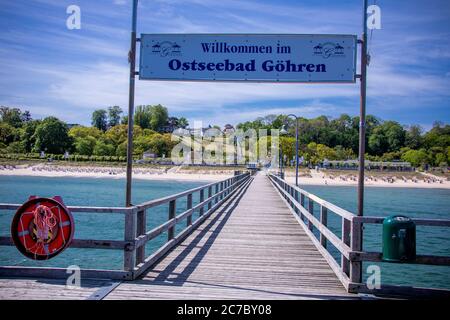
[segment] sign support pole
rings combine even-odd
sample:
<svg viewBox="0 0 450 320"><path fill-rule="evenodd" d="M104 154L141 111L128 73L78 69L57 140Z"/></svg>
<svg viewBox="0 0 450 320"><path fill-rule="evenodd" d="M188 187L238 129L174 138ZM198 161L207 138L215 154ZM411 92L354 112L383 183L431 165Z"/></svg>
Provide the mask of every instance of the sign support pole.
<svg viewBox="0 0 450 320"><path fill-rule="evenodd" d="M126 182L126 205L127 207L131 206L132 167L133 155L133 134L134 112L135 83L136 67L136 41L137 19L137 14L138 0L133 0L132 26L131 37L131 45L128 58L130 66L129 93L128 121L127 146L127 159Z"/></svg>
<svg viewBox="0 0 450 320"><path fill-rule="evenodd" d="M368 0L363 0L363 32L361 42L361 75L360 79L361 83L360 88L360 120L359 127L360 125L359 136L359 161L358 196L358 207L357 216L363 216L364 210L364 192L365 148L366 126L366 102L367 80L367 64L368 60L367 51L367 18ZM360 240L354 245L358 248L352 248L358 250L362 250L363 240L363 234L362 225L360 225L353 231L360 234L356 237ZM359 282L361 282L362 270L362 265L360 265L358 269Z"/></svg>

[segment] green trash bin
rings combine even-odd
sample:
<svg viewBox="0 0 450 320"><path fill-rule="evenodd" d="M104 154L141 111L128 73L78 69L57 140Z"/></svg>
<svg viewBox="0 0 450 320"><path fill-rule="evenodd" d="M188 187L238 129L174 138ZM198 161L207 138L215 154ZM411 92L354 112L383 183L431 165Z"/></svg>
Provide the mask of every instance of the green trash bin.
<svg viewBox="0 0 450 320"><path fill-rule="evenodd" d="M400 215L396 215L394 216L390 216L384 219L383 224L383 252L382 257L383 261L394 262L407 262L414 261L416 257L416 227L414 222L408 217Z"/></svg>

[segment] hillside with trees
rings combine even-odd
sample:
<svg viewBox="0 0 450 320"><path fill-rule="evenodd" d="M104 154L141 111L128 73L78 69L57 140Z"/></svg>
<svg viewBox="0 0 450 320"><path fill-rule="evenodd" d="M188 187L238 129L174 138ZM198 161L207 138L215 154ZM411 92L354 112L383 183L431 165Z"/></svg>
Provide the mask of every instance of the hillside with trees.
<svg viewBox="0 0 450 320"><path fill-rule="evenodd" d="M91 118L91 127L68 124L52 116L42 119L33 119L31 113L17 108L0 107L0 154L4 157L8 155L29 158L38 158L41 151L61 159L66 151L70 154L69 160L125 161L127 145L127 118L119 106L113 106L106 109L99 109L94 111ZM368 114L366 131L367 159L377 161L389 161L400 160L409 162L415 167L425 166L440 167L447 167L450 160L450 125L439 122L434 123L432 129L426 132L418 125L402 125L396 121L384 120ZM313 119L299 118L299 131L300 153L308 163L317 164L324 160L348 160L357 158L358 146L359 117L354 117L344 114L337 118L322 116ZM168 109L160 105L136 106L134 121L134 154L137 158L142 157L143 153L149 151L160 156L164 154L168 156L176 142L172 141L170 133L177 128L185 128L189 125L186 119L169 116ZM281 148L288 159L293 159L295 152L295 120L282 115L269 115L254 120L241 123L235 127L245 131L249 129L280 129L284 126L288 133L280 138Z"/></svg>

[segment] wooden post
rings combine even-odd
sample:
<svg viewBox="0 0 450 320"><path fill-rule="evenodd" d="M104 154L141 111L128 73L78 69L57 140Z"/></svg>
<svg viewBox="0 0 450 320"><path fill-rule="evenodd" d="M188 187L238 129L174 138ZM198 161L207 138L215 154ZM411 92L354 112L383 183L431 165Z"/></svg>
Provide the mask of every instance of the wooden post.
<svg viewBox="0 0 450 320"><path fill-rule="evenodd" d="M190 193L189 195L188 193L187 200L187 204L186 208L187 210L192 209L192 193ZM187 217L187 226L193 225L192 224L192 214Z"/></svg>
<svg viewBox="0 0 450 320"><path fill-rule="evenodd" d="M351 225L350 221L342 217L342 221L341 228L342 233L341 238L343 242L344 243L349 246L350 246L350 233ZM344 273L348 275L350 274L349 271L349 260L347 259L342 255L341 256L341 268Z"/></svg>
<svg viewBox="0 0 450 320"><path fill-rule="evenodd" d="M136 234L136 213L135 208L126 211L125 216L125 223L124 240L134 243ZM125 248L124 253L124 271L133 271L136 264L136 254L135 256L136 250L134 246L130 249Z"/></svg>
<svg viewBox="0 0 450 320"><path fill-rule="evenodd" d="M314 215L314 203L309 197L308 202L309 207L308 210L311 215ZM313 226L312 222L308 219L308 227L311 231L313 230Z"/></svg>
<svg viewBox="0 0 450 320"><path fill-rule="evenodd" d="M361 230L361 223L360 223L352 219L351 226L351 240L350 247L352 251L362 251ZM362 263L359 261L350 261L350 281L356 283L362 283Z"/></svg>
<svg viewBox="0 0 450 320"><path fill-rule="evenodd" d="M146 232L146 211L147 210L143 209L137 212L137 222L136 233L136 237L138 237L145 234ZM136 264L142 263L145 259L145 249L146 245L144 243L141 247L137 248L136 253Z"/></svg>
<svg viewBox="0 0 450 320"><path fill-rule="evenodd" d="M201 204L204 200L204 189L201 189L200 192L200 200L199 200ZM202 216L204 212L204 207L203 204L200 208L199 213L200 216Z"/></svg>
<svg viewBox="0 0 450 320"><path fill-rule="evenodd" d="M327 208L321 205L320 210L320 221L322 225L327 226L328 215L327 212ZM320 234L320 241L321 245L325 248L327 247L327 240L325 236L321 233Z"/></svg>
<svg viewBox="0 0 450 320"><path fill-rule="evenodd" d="M169 220L175 218L176 214L176 199L169 202ZM175 236L175 224L168 229L168 239L169 241L173 239Z"/></svg>
<svg viewBox="0 0 450 320"><path fill-rule="evenodd" d="M211 200L212 194L212 186L209 186L208 191L208 200ZM212 206L212 201L209 201L208 204L208 210L210 210Z"/></svg>

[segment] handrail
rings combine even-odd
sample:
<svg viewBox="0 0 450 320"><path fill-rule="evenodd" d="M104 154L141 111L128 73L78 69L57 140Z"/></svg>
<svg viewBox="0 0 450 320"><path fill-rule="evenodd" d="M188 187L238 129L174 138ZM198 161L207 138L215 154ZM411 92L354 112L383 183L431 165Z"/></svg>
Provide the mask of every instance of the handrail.
<svg viewBox="0 0 450 320"><path fill-rule="evenodd" d="M361 262L382 262L382 252L366 252L361 250L357 250L356 242L357 242L364 224L382 224L385 218L383 217L365 216L361 217L353 214L348 211L343 209L297 187L289 184L276 175L268 174L269 178L273 185L284 199L286 203L317 248L328 262L335 273L349 292L368 292L366 285L359 282ZM412 264L450 266L450 257L446 256L422 255L416 255L416 259ZM329 210L341 217L342 239L339 239L327 226L327 218L328 210ZM450 227L450 219L434 219L412 218L416 225L427 226ZM340 268L335 260L326 249L326 243L323 239L327 240L338 250L341 257L341 264ZM316 203L320 205L320 220L313 215L313 204ZM304 207L305 202L302 198L299 204L298 194L309 198L308 209ZM319 232L320 241L318 241L312 231L314 226ZM384 286L386 291L392 290L391 286ZM383 292L383 287L378 292ZM304 220L304 217L307 221L307 226ZM397 286L400 288L406 288L403 286ZM412 291L418 288L411 288Z"/></svg>
<svg viewBox="0 0 450 320"><path fill-rule="evenodd" d="M98 213L125 214L124 240L87 239L73 239L70 247L74 248L105 249L122 250L124 254L124 265L123 270L116 271L110 270L104 270L82 269L86 274L103 276L107 274L116 279L133 279L151 265L150 261L144 257L146 243L163 232L168 231L168 242L157 250L159 254L176 244L180 240L180 235L175 237L175 225L183 219L187 219L186 227L181 234L187 234L198 226L200 222L220 206L239 188L250 179L250 173L244 173L226 179L190 189L173 195L145 202L129 207L100 207L78 206L67 206L70 211L76 213ZM147 232L146 227L146 209L169 203L169 220ZM60 271L55 268L46 268L11 266L0 266L0 274L7 274L34 275L38 274L49 275L53 269L58 276ZM176 200L187 196L187 210L175 216L176 208ZM0 203L0 210L17 210L22 204ZM0 236L0 246L10 246L14 245L10 236ZM200 202L192 207L192 193L200 192ZM200 211L200 217L193 222L191 217L195 211ZM209 209L202 215L204 206ZM207 199L203 196L207 189ZM155 259L154 254L150 258Z"/></svg>

